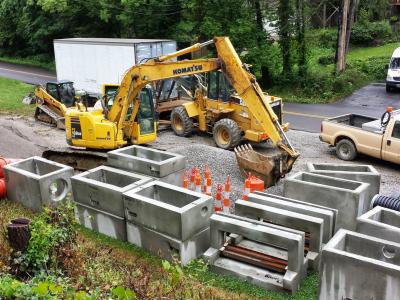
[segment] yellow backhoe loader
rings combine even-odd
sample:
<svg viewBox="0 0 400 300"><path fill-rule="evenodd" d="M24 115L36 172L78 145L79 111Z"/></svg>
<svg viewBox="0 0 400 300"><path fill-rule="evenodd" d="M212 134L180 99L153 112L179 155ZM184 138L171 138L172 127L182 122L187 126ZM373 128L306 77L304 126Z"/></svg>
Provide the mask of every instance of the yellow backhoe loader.
<svg viewBox="0 0 400 300"><path fill-rule="evenodd" d="M66 136L69 145L91 149L113 149L125 146L130 143L135 144L149 143L156 139L156 124L152 91L148 85L154 81L221 70L254 119L254 123L260 128L261 138L267 137L280 149L279 164L275 156L272 166L269 170L270 176L279 177L290 171L298 154L287 138L278 118L271 107L272 98L265 95L258 84L255 77L249 71L247 66L242 63L228 37L217 37L212 40L201 44L197 44L170 54L150 59L144 63L133 67L127 70L117 91L109 100L106 96L103 103L113 102L110 110L104 103L103 111L88 111L82 108L68 109L65 116ZM196 51L210 44L215 44L218 56L217 58L172 61L171 59ZM213 130L214 134L221 135L221 140L233 139L230 135L232 131L227 130L223 131L217 129L229 126L229 118L222 118L215 122ZM190 118L190 105L186 109ZM197 110L198 114L202 114L202 110ZM204 123L201 127L206 127Z"/></svg>
<svg viewBox="0 0 400 300"><path fill-rule="evenodd" d="M188 89L184 89L193 101L187 101L181 106L174 108L171 113L171 126L176 135L181 136L190 136L193 132L193 128L197 128L203 132L207 132L213 135L214 140L217 146L224 149L231 149L239 145L242 139L252 142L262 142L269 139L269 134L257 120L257 119L249 109L230 83L225 73L218 71L214 71L209 73L205 74L205 79L198 78L197 86L194 93ZM277 117L285 132L288 128L288 124L282 124L282 100L283 99L265 94L265 98Z"/></svg>

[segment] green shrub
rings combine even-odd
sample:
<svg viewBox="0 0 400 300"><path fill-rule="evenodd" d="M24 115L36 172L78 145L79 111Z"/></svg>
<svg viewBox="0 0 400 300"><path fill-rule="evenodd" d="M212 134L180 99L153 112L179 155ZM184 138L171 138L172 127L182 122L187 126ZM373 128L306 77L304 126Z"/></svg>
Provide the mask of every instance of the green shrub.
<svg viewBox="0 0 400 300"><path fill-rule="evenodd" d="M367 58L361 59L356 59L347 64L350 68L354 68L358 70L368 76L373 80L381 80L385 79L387 71L385 67L385 66L388 62L388 58L386 57L371 57Z"/></svg>
<svg viewBox="0 0 400 300"><path fill-rule="evenodd" d="M309 43L317 47L322 48L335 48L337 43L337 30L335 29L319 29L317 30L313 30L308 33L307 39Z"/></svg>
<svg viewBox="0 0 400 300"><path fill-rule="evenodd" d="M358 45L371 45L380 41L385 41L389 39L392 34L392 29L387 21L380 21L376 22L359 22L355 23L352 29L350 39L351 43Z"/></svg>
<svg viewBox="0 0 400 300"><path fill-rule="evenodd" d="M330 64L334 64L335 62L335 54L332 54L328 55L323 55L318 58L318 63L321 65L325 66Z"/></svg>

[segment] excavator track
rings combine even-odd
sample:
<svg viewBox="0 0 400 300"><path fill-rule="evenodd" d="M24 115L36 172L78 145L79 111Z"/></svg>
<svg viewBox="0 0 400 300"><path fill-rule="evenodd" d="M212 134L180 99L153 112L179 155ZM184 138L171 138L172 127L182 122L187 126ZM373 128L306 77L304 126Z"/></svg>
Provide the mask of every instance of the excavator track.
<svg viewBox="0 0 400 300"><path fill-rule="evenodd" d="M45 123L56 127L60 129L65 129L65 118L61 117L47 106L45 105L41 105L36 107L35 114L34 116L37 121Z"/></svg>
<svg viewBox="0 0 400 300"><path fill-rule="evenodd" d="M84 171L106 164L107 158L107 152L96 151L92 151L84 149L66 148L68 149L53 149L47 150L42 153L42 157L63 164L73 167L77 171Z"/></svg>

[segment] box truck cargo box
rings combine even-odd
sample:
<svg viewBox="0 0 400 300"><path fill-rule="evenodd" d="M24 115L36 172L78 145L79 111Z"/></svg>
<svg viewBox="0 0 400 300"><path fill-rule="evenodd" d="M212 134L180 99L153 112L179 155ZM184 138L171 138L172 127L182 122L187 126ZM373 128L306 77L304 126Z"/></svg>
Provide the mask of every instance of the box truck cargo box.
<svg viewBox="0 0 400 300"><path fill-rule="evenodd" d="M124 74L132 65L143 63L149 58L167 54L176 51L176 42L172 40L142 39L93 38L69 38L67 39L58 39L54 40L54 48L57 76L57 80L63 80L67 79L73 81L76 89L81 89L94 94L101 94L103 84L120 84Z"/></svg>

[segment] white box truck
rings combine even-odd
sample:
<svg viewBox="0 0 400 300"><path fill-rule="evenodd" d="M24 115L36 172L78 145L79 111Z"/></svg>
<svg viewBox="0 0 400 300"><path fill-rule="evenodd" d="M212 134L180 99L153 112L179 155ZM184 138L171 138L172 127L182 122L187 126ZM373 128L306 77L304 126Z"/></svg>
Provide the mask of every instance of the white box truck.
<svg viewBox="0 0 400 300"><path fill-rule="evenodd" d="M176 41L160 39L128 39L106 38L69 38L54 40L54 48L57 76L57 80L69 80L73 82L76 90L81 89L93 94L102 94L102 84L120 84L124 73L132 66L143 62L148 58L155 57L176 51Z"/></svg>

